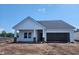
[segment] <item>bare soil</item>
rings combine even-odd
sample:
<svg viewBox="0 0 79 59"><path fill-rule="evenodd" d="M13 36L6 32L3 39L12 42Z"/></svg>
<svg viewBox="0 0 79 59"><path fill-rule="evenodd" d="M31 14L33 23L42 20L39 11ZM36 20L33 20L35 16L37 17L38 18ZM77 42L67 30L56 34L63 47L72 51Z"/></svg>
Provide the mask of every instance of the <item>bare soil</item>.
<svg viewBox="0 0 79 59"><path fill-rule="evenodd" d="M0 54L3 55L78 55L79 53L79 43L44 43L36 44L22 43L12 43L13 41L13 39L7 38L6 39L2 38L3 40L0 41Z"/></svg>

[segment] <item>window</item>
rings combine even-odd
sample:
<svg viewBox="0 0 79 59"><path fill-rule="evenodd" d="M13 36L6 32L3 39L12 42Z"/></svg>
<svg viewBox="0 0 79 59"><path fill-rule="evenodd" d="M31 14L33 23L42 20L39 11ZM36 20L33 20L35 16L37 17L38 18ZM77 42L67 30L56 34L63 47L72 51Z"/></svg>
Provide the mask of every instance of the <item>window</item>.
<svg viewBox="0 0 79 59"><path fill-rule="evenodd" d="M31 33L28 33L28 38L31 38Z"/></svg>
<svg viewBox="0 0 79 59"><path fill-rule="evenodd" d="M24 33L24 38L31 38L32 34L31 32L28 32Z"/></svg>
<svg viewBox="0 0 79 59"><path fill-rule="evenodd" d="M24 38L27 38L27 33L24 33Z"/></svg>

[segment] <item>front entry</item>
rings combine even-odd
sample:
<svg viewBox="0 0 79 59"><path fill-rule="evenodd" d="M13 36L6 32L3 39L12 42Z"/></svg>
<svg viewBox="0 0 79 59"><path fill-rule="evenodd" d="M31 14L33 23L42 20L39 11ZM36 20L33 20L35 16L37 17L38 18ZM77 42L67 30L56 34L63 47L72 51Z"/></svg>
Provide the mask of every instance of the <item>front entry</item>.
<svg viewBox="0 0 79 59"><path fill-rule="evenodd" d="M43 31L41 30L37 30L37 36L38 42L43 42Z"/></svg>

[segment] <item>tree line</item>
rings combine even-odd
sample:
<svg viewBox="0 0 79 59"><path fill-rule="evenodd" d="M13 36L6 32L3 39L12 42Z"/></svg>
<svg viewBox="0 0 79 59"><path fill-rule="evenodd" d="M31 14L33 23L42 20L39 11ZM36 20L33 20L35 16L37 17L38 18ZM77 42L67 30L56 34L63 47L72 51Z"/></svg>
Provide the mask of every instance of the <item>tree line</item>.
<svg viewBox="0 0 79 59"><path fill-rule="evenodd" d="M12 33L7 33L6 31L2 31L0 34L0 37L8 37L13 38L14 36L14 34Z"/></svg>

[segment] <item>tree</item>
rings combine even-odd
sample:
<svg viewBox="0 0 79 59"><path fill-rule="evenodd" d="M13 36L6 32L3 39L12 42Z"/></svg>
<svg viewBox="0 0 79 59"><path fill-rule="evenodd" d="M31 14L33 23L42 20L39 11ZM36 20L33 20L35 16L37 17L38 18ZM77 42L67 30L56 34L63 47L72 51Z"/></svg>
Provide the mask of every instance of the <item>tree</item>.
<svg viewBox="0 0 79 59"><path fill-rule="evenodd" d="M12 33L6 33L6 31L2 31L2 33L0 33L0 37L10 37L10 38L14 37L14 34Z"/></svg>
<svg viewBox="0 0 79 59"><path fill-rule="evenodd" d="M6 37L12 37L10 38L14 37L14 34L13 33L6 33Z"/></svg>
<svg viewBox="0 0 79 59"><path fill-rule="evenodd" d="M6 37L6 31L2 31L2 33L0 35L2 37Z"/></svg>

